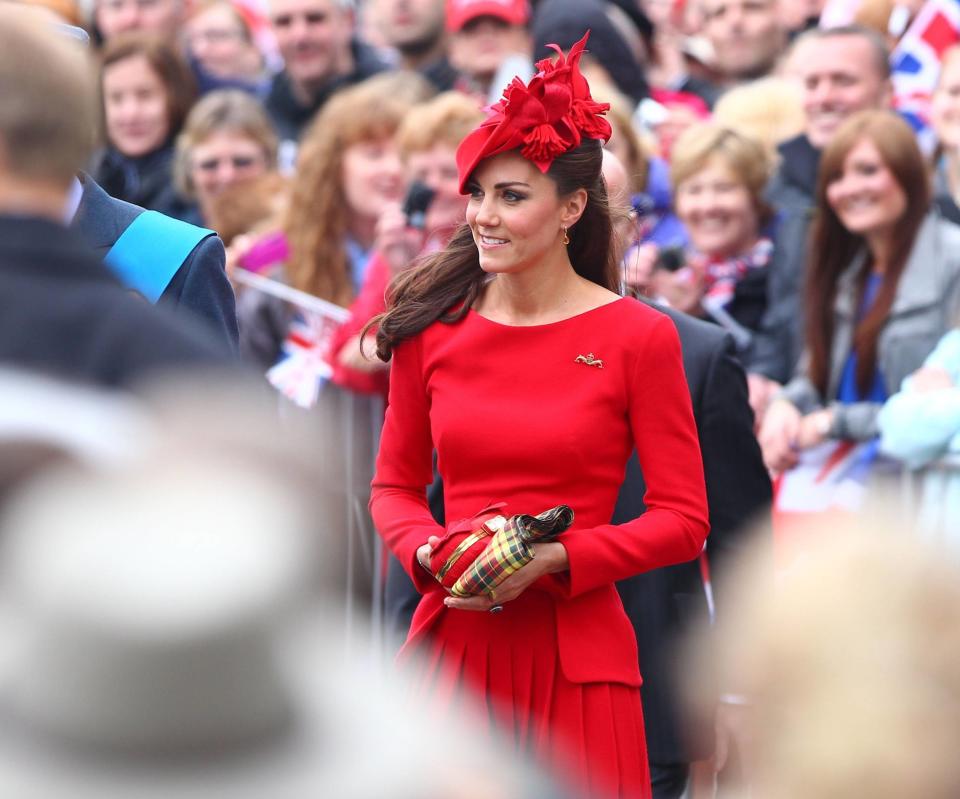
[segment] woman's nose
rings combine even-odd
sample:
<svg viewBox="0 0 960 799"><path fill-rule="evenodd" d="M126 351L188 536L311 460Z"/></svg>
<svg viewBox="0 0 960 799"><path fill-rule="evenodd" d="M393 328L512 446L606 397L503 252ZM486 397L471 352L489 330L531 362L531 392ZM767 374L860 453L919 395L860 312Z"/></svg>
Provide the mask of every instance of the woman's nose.
<svg viewBox="0 0 960 799"><path fill-rule="evenodd" d="M499 216L495 196L486 193L482 200L478 210L477 223L487 227L495 227L499 222Z"/></svg>

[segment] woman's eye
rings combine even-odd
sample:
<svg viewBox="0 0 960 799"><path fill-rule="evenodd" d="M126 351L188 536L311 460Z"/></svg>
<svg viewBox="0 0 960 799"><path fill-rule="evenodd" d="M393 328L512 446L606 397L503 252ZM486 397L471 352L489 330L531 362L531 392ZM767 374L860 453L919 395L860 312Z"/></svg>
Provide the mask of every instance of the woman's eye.
<svg viewBox="0 0 960 799"><path fill-rule="evenodd" d="M518 193L510 190L508 190L503 193L503 198L509 202L516 202L524 199L524 195Z"/></svg>

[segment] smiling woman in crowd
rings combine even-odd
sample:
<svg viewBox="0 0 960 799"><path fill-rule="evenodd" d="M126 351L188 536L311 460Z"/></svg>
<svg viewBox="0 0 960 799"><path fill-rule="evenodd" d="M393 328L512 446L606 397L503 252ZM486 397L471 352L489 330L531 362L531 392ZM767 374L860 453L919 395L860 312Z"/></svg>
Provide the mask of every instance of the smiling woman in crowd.
<svg viewBox="0 0 960 799"><path fill-rule="evenodd" d="M690 242L682 257L674 260L662 259L652 278L654 292L677 310L714 320L731 329L740 350L748 349L751 331L758 328L766 300L766 268L774 246L765 234L773 213L762 197L769 175L770 163L762 144L729 128L713 124L704 124L689 129L675 142L671 166L671 178L677 215L686 228Z"/></svg>
<svg viewBox="0 0 960 799"><path fill-rule="evenodd" d="M806 352L799 371L768 409L759 436L768 467L780 472L796 464L799 452L829 439L870 440L878 434L877 417L883 402L911 372L917 370L950 326L960 304L960 228L930 212L931 192L923 158L909 125L892 112L870 111L858 113L843 124L822 155L817 192L817 212L812 232L806 294Z"/></svg>
<svg viewBox="0 0 960 799"><path fill-rule="evenodd" d="M189 67L172 47L163 40L143 34L126 34L110 40L104 49L101 68L101 87L106 145L96 156L91 169L92 177L112 196L157 211L175 214L177 206L176 193L172 183L173 142L195 97L195 86Z"/></svg>
<svg viewBox="0 0 960 799"><path fill-rule="evenodd" d="M290 253L283 266L274 275L299 290L344 307L349 307L363 283L376 239L377 224L382 214L402 198L403 180L400 156L394 138L401 121L411 106L431 91L425 80L412 73L394 73L375 77L337 93L316 117L301 143L286 216L282 229ZM246 357L266 367L277 360L292 315L284 303L257 293L245 292L237 305L241 326L241 350Z"/></svg>

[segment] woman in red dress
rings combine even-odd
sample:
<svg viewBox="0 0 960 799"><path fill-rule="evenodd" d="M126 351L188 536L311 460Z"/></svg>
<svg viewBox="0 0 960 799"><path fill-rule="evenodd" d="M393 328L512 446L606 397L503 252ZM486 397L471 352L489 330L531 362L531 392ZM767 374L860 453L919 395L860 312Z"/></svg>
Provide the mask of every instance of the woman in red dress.
<svg viewBox="0 0 960 799"><path fill-rule="evenodd" d="M708 528L702 466L675 327L667 317L633 299L620 297L601 162L601 142L610 130L578 69L586 37L564 59L541 62L527 87L516 79L486 120L457 150L462 191L469 194L467 222L446 249L397 279L377 333L378 355L393 358L389 402L370 503L375 525L423 594L400 658L408 661L422 696L452 703L462 694L480 700L499 737L508 739L589 797L648 797L650 792L641 709L636 641L613 582L646 570L692 559L700 554ZM494 595L459 598L450 595L429 572L430 551L444 531L430 516L425 496L436 448L448 519L469 518L494 501L505 502L504 515L539 512L562 503L575 509L575 524L554 542L535 544L535 558L496 587ZM646 514L627 525L608 524L628 457L635 446L647 481Z"/></svg>

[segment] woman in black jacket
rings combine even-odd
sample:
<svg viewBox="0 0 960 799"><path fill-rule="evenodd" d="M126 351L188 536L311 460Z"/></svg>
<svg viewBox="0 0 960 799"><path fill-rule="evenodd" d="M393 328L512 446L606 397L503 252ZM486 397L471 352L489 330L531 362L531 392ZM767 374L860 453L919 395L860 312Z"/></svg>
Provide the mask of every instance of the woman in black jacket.
<svg viewBox="0 0 960 799"><path fill-rule="evenodd" d="M164 40L141 34L129 34L111 40L103 51L100 80L105 147L97 153L91 171L95 180L111 195L143 207L177 216L179 204L172 180L173 142L196 96L195 84L189 68L180 55Z"/></svg>

